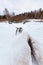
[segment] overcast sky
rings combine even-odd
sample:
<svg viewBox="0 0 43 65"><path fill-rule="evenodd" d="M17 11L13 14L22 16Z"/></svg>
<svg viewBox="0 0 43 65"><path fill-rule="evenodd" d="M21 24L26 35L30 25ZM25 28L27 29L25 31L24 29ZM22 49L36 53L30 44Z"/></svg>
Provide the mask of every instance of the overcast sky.
<svg viewBox="0 0 43 65"><path fill-rule="evenodd" d="M25 12L37 9L42 8L43 10L43 0L0 0L0 13L2 13L4 9L5 8L6 8L10 11L13 12L13 11L17 14L24 12Z"/></svg>

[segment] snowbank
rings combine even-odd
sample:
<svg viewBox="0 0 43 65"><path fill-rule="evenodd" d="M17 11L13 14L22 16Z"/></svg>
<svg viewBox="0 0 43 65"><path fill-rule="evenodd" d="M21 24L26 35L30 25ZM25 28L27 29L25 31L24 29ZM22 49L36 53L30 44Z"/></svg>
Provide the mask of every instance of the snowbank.
<svg viewBox="0 0 43 65"><path fill-rule="evenodd" d="M1 23L0 28L0 65L32 65L31 60L31 51L27 41L28 35L28 34L23 32L20 34L15 35L16 28L14 27L16 26L10 25L7 23L8 24L4 23Z"/></svg>
<svg viewBox="0 0 43 65"><path fill-rule="evenodd" d="M41 23L42 22L38 23L40 22L35 23L37 22L32 22L35 20L29 20L32 21L25 24L21 23L16 23L18 24L14 23L16 24L12 23L14 24L9 24L6 22L7 23L2 22L4 23L0 23L0 65L37 65L36 61L37 60L37 61L39 65L43 65L43 22ZM31 49L29 45L28 46L28 41L31 36L32 38L30 39L33 41L31 41L33 49L34 47L33 52L35 53L33 53L36 59L36 60L34 59L35 58L31 56ZM16 27L17 27L22 27L23 29L22 33L17 32L19 33L17 35L15 35L16 29ZM29 34L29 35L28 36L28 34Z"/></svg>
<svg viewBox="0 0 43 65"><path fill-rule="evenodd" d="M43 50L40 45L40 43L39 43L31 37L30 38L30 44L32 47L32 53L36 60L38 65L43 65Z"/></svg>

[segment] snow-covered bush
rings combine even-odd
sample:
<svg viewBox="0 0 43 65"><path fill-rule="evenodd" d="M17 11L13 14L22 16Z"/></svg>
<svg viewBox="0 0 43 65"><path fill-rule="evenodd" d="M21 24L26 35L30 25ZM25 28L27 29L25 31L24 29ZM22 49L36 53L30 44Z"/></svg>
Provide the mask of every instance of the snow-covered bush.
<svg viewBox="0 0 43 65"><path fill-rule="evenodd" d="M23 30L23 28L21 27L16 27L16 34L19 33L21 33Z"/></svg>

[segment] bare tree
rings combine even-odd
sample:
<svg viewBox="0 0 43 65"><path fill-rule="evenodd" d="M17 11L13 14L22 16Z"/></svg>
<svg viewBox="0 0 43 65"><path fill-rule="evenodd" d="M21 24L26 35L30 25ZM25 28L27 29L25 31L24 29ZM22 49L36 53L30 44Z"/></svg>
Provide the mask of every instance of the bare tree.
<svg viewBox="0 0 43 65"><path fill-rule="evenodd" d="M12 12L12 17L16 15L14 14L16 13Z"/></svg>
<svg viewBox="0 0 43 65"><path fill-rule="evenodd" d="M4 14L8 20L9 14L9 12L7 8L5 8L4 13Z"/></svg>
<svg viewBox="0 0 43 65"><path fill-rule="evenodd" d="M4 13L4 15L9 15L9 12L7 8L5 8Z"/></svg>

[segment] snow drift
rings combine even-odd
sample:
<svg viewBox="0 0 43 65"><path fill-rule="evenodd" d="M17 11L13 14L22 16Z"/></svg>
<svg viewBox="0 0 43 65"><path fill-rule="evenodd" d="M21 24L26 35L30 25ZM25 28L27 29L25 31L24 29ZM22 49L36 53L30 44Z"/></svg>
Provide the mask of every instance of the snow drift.
<svg viewBox="0 0 43 65"><path fill-rule="evenodd" d="M1 23L0 24L0 65L37 65L38 62L38 65L43 65L43 21L42 23L36 22L38 23L34 22L33 21L35 20L29 20L32 22L24 23L26 24L20 23L19 23L15 24L17 23L13 24L15 23L11 24L6 23L8 22L4 23L5 22ZM16 30L16 27L22 27L23 29L21 30L23 30L20 34L19 31L18 29L17 34L15 34ZM31 52L32 54L34 56L31 56Z"/></svg>
<svg viewBox="0 0 43 65"><path fill-rule="evenodd" d="M0 28L0 65L31 65L31 51L27 41L28 35L27 33L23 32L20 34L15 35L15 31L16 31L14 27L12 26L14 25L4 24L6 23L1 23Z"/></svg>

